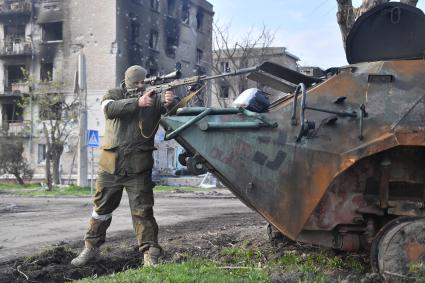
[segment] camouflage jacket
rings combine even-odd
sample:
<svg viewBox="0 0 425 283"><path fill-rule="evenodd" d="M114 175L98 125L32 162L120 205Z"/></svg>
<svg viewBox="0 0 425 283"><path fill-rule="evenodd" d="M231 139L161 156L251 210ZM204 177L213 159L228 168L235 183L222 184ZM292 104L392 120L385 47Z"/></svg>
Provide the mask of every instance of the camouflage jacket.
<svg viewBox="0 0 425 283"><path fill-rule="evenodd" d="M102 103L105 105L103 109L106 121L103 142L101 148L102 149L99 164L101 169L111 174L128 175L140 173L152 169L153 163L152 150L154 150L154 138L161 116L167 110L162 104L160 95L154 95L154 103L152 107L139 107L137 103L138 97L130 97L124 88L111 89L102 99Z"/></svg>

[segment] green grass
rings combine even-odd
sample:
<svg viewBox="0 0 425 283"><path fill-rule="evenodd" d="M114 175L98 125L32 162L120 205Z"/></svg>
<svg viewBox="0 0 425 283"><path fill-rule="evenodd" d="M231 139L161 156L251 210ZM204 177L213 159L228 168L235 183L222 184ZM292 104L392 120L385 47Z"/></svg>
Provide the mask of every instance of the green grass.
<svg viewBox="0 0 425 283"><path fill-rule="evenodd" d="M256 248L247 248L247 242L245 242L239 247L225 247L221 252L224 257L224 261L231 264L238 264L238 265L242 264L245 266L258 266L258 264L264 261L265 257L260 249Z"/></svg>
<svg viewBox="0 0 425 283"><path fill-rule="evenodd" d="M348 270L358 271L356 265L360 266L362 272L364 267L363 263L356 257L348 257L344 258L335 255L330 251L324 250L310 251L307 253L296 251L287 251L280 257L274 260L267 259L265 254L257 247L250 248L248 242L244 242L240 247L230 247L222 249L220 263L214 262L204 259L190 259L186 262L178 263L168 263L160 265L154 268L142 268L114 274L104 277L96 278L89 278L76 282L85 283L91 282L102 283L125 282L220 282L271 282L270 275L277 270L280 272L297 273L303 273L302 278L298 279L297 283L323 283L327 282L327 275L339 270Z"/></svg>
<svg viewBox="0 0 425 283"><path fill-rule="evenodd" d="M57 187L50 191L47 190L47 188L36 185L21 186L14 184L0 184L0 189L13 191L13 193L23 196L31 196L35 197L46 196L56 197L63 196L73 196L78 197L91 196L91 192L90 187L80 187L75 185L71 185L64 187ZM160 186L156 186L154 189L154 192L167 192L184 191L188 192L199 191L204 191L208 189L189 187ZM20 190L25 189L27 190Z"/></svg>
<svg viewBox="0 0 425 283"><path fill-rule="evenodd" d="M158 185L160 186L155 186L154 191L155 192L168 192L183 191L187 192L198 191L205 191L209 190L205 188L189 187L182 187L168 186L164 186Z"/></svg>
<svg viewBox="0 0 425 283"><path fill-rule="evenodd" d="M60 187L54 188L50 191L47 190L47 188L43 187L34 190L16 191L14 192L18 195L25 196L35 196L33 197L42 196L49 196L53 197L60 196L91 196L91 192L90 187L81 187L74 185L70 185L65 187Z"/></svg>
<svg viewBox="0 0 425 283"><path fill-rule="evenodd" d="M282 255L275 259L271 260L266 259L264 252L259 248L255 247L249 248L246 241L241 246L224 248L221 252L223 262L232 265L240 265L249 267L264 266L270 270L277 270L290 273L297 273L301 272L305 275L304 279L299 281L299 283L310 282L326 282L326 274L330 274L336 271L349 270L359 273L363 273L367 271L368 265L363 262L360 257L353 255L347 255L343 257L334 254L333 250L324 249L320 249L304 252L300 249L296 250L286 250Z"/></svg>
<svg viewBox="0 0 425 283"><path fill-rule="evenodd" d="M18 184L0 183L0 190L13 190L24 189L35 188L39 188L40 186L40 184L27 184L23 185L23 186Z"/></svg>
<svg viewBox="0 0 425 283"><path fill-rule="evenodd" d="M255 283L270 282L267 272L262 269L254 268L235 268L223 267L215 263L208 261L197 260L180 263L168 263L153 267L142 268L114 274L96 279L86 279L75 282L83 283L94 282L98 283L129 282L172 283L199 282L223 283L232 282L257 282Z"/></svg>
<svg viewBox="0 0 425 283"><path fill-rule="evenodd" d="M333 255L331 251L320 250L319 252L302 253L302 251L293 250L291 251L286 251L284 255L273 262L286 271L312 273L316 274L319 273L327 273L338 270L348 269L360 273L364 272L366 267L365 264L360 261L360 259L354 256L350 256L344 259L338 256Z"/></svg>

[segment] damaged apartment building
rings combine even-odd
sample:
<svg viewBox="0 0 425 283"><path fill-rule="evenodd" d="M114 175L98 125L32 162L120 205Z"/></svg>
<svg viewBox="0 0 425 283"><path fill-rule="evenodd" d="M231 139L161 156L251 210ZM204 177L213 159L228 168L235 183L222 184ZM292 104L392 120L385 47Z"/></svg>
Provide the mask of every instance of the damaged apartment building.
<svg viewBox="0 0 425 283"><path fill-rule="evenodd" d="M213 51L213 72L217 74L258 65L267 61L279 64L293 70L298 71L300 68L298 64L299 58L290 52L284 47L256 47L252 48L239 48L228 50L222 50L218 49ZM222 79L213 81L211 98L211 105L218 107L226 107L231 105L238 95L248 88L259 88L266 92L269 96L270 100L275 100L280 96L286 94L256 82L245 77L227 77Z"/></svg>
<svg viewBox="0 0 425 283"><path fill-rule="evenodd" d="M70 98L75 97L74 90L78 54L84 53L86 61L88 129L99 130L101 144L104 127L104 117L100 110L100 98L111 88L118 87L123 79L126 68L137 63L145 67L150 75L165 74L174 70L177 62L181 63L182 76L190 76L209 73L212 57L212 5L204 0L10 0L0 0L0 114L1 136L8 138L18 137L23 139L25 147L25 155L35 171L35 177L43 177L46 143L39 131L39 126L46 110L40 109L35 100L21 110L21 99L53 82L61 82L61 87L57 91ZM156 140L158 149L155 153L156 167L170 172L177 167L177 156L179 150L174 142L162 142L163 131L160 131ZM76 156L78 141L78 128L74 133L66 140L61 162L62 177L75 176L77 163ZM74 127L78 127L78 121L72 121ZM33 79L29 84L27 80L28 75ZM97 151L95 151L95 163L97 158Z"/></svg>

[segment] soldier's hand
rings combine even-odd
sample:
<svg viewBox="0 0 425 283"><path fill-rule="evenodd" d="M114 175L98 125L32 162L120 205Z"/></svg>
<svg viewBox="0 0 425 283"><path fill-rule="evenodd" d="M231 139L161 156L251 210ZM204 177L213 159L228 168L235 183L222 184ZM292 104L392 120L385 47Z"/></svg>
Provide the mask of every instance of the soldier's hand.
<svg viewBox="0 0 425 283"><path fill-rule="evenodd" d="M173 102L174 98L174 92L172 90L168 90L165 92L164 99L164 105L167 106L168 106Z"/></svg>
<svg viewBox="0 0 425 283"><path fill-rule="evenodd" d="M138 102L138 106L141 107L151 107L153 104L153 97L155 93L154 90L150 90L152 91L146 91L140 98L139 96Z"/></svg>

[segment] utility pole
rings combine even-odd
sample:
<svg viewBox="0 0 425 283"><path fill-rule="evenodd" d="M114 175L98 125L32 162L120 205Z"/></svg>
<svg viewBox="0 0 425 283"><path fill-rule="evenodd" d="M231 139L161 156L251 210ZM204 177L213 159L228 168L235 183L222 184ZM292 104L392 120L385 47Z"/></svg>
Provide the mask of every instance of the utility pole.
<svg viewBox="0 0 425 283"><path fill-rule="evenodd" d="M88 187L88 164L87 141L87 93L86 76L86 72L85 57L81 49L78 58L76 80L76 90L79 97L79 142L78 149L79 147L78 164L78 186L83 187Z"/></svg>

